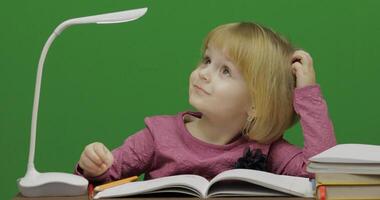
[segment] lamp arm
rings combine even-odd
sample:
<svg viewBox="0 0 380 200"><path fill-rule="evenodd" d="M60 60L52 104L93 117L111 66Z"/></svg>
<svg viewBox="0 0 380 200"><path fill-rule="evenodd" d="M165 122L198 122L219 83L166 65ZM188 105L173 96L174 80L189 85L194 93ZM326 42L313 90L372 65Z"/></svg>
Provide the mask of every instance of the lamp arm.
<svg viewBox="0 0 380 200"><path fill-rule="evenodd" d="M43 72L43 68L46 56L49 49L54 40L62 31L68 27L73 24L71 20L66 20L59 25L49 37L44 46L39 60L36 79L35 88L33 108L32 114L31 133L29 150L29 154L27 171L26 176L31 175L38 173L35 168L34 162L35 154L36 133L37 127L37 121L38 115L39 103L41 84Z"/></svg>

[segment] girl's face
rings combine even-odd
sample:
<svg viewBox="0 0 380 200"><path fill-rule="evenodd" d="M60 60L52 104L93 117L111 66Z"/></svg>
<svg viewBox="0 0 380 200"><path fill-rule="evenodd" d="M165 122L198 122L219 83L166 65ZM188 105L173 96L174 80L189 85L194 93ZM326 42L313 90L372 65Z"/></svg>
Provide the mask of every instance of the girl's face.
<svg viewBox="0 0 380 200"><path fill-rule="evenodd" d="M189 95L189 101L191 105L203 114L229 118L231 117L245 119L247 112L251 106L249 94L247 86L243 76L240 71L230 59L226 55L224 51L216 48L209 44L203 56L202 63L190 74Z"/></svg>

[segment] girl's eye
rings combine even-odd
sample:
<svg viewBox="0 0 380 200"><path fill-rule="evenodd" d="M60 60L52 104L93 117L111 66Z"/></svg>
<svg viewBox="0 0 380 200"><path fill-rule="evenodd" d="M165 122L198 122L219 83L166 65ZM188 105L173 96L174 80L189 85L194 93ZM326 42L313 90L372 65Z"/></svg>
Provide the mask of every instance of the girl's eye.
<svg viewBox="0 0 380 200"><path fill-rule="evenodd" d="M231 72L229 68L230 67L224 66L223 65L222 72L225 76L226 75L230 76L231 74Z"/></svg>
<svg viewBox="0 0 380 200"><path fill-rule="evenodd" d="M207 56L205 56L202 61L202 63L206 64L210 64L211 63L211 59Z"/></svg>

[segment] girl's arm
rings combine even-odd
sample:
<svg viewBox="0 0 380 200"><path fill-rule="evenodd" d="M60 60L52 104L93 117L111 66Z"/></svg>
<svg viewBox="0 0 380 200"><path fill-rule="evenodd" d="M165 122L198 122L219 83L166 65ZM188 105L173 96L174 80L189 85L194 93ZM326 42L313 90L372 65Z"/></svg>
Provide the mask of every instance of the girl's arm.
<svg viewBox="0 0 380 200"><path fill-rule="evenodd" d="M305 171L309 158L335 145L336 145L336 139L334 134L333 125L329 117L326 103L322 96L319 85L316 84L316 79L311 56L305 51L299 50L294 53L292 59L292 68L293 72L296 77L296 88L294 92L294 109L300 117L300 121L304 137L304 146L302 149L290 144L283 139L281 139L271 145L271 149L268 155L268 162L269 170L276 173L281 174L310 177L315 175Z"/></svg>
<svg viewBox="0 0 380 200"><path fill-rule="evenodd" d="M153 138L148 128L142 130L129 137L125 140L123 145L117 148L112 151L113 157L114 159L112 164L106 172L101 175L94 177L85 177L89 180L93 182L100 183L108 182L144 173L148 169L149 169L153 159L155 145L154 144ZM83 176L83 170L77 165L75 173Z"/></svg>
<svg viewBox="0 0 380 200"><path fill-rule="evenodd" d="M306 173L306 168L309 158L329 148L333 147L336 143L333 127L333 125L329 117L326 103L321 94L319 85L314 85L301 88L296 88L294 96L294 109L300 116L300 122L304 137L304 148L299 148L294 145L290 144L284 139L280 139L272 144L268 157L268 162L269 170L275 173L280 174L309 177L313 177L315 175L307 172Z"/></svg>

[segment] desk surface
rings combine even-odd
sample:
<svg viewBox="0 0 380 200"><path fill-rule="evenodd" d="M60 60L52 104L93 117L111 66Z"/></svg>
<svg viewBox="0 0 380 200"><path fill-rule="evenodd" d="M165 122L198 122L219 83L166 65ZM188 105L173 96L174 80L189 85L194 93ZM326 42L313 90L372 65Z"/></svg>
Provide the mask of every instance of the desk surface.
<svg viewBox="0 0 380 200"><path fill-rule="evenodd" d="M232 197L228 198L219 197L213 199L220 200L311 200L314 198L309 198L289 197ZM88 200L87 196L66 197L47 197L31 198L23 197L23 196L19 194L12 200ZM170 199L191 200L199 200L199 198L189 197L129 197L127 198L116 198L118 200L152 200L150 199L158 200ZM110 199L103 199L106 200L115 200L115 198Z"/></svg>

